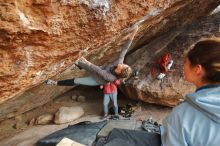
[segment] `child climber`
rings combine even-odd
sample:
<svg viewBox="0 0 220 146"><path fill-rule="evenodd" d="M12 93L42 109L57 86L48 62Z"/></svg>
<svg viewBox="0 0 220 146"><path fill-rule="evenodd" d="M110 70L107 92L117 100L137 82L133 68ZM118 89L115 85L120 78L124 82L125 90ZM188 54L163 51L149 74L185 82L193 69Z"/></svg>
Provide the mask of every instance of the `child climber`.
<svg viewBox="0 0 220 146"><path fill-rule="evenodd" d="M119 119L118 112L117 96L117 85L120 85L120 80L115 80L114 82L110 82L102 86L99 87L103 88L104 96L103 102L104 108L104 117L103 117L104 119L108 117L108 105L111 99L112 103L113 101L114 112L115 116L114 114L113 119Z"/></svg>

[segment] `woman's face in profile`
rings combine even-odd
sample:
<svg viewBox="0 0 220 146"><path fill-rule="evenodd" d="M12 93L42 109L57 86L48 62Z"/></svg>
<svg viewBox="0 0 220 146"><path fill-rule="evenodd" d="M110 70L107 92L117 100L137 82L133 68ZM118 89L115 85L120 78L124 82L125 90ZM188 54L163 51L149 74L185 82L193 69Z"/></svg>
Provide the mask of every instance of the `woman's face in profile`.
<svg viewBox="0 0 220 146"><path fill-rule="evenodd" d="M192 73L191 64L188 58L189 57L184 57L184 79L187 81L191 82L192 78Z"/></svg>
<svg viewBox="0 0 220 146"><path fill-rule="evenodd" d="M187 81L192 83L197 86L197 84L201 82L203 74L202 76L202 74L200 69L199 69L201 65L198 65L192 66L190 61L187 56L186 58L185 56L184 61L184 79Z"/></svg>

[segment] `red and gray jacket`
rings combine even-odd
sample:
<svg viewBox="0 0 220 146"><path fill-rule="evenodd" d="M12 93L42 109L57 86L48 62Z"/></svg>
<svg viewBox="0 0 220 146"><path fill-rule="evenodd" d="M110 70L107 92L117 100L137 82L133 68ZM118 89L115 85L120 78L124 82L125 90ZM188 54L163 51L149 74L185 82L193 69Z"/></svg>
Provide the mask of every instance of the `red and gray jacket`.
<svg viewBox="0 0 220 146"><path fill-rule="evenodd" d="M120 85L121 81L120 83L120 80L116 79L118 80L113 81L115 82L110 82L104 85L103 90L104 94L111 94L117 91L117 85Z"/></svg>

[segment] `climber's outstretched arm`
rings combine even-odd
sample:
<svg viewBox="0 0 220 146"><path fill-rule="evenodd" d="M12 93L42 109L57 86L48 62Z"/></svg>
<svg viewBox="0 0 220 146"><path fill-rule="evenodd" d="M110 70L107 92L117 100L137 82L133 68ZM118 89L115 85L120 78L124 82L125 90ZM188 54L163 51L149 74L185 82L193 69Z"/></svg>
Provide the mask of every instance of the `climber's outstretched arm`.
<svg viewBox="0 0 220 146"><path fill-rule="evenodd" d="M107 71L110 67L115 66L119 64L123 64L125 56L128 51L128 50L130 47L133 41L134 37L136 34L138 30L138 26L133 26L130 31L132 31L132 32L129 37L127 41L123 44L122 49L118 58L110 64L105 67L107 69Z"/></svg>
<svg viewBox="0 0 220 146"><path fill-rule="evenodd" d="M121 54L120 52L119 58L118 58L116 63L119 64L123 64L125 56L128 51L128 50L130 47L133 41L134 37L136 34L138 30L138 26L134 26L136 27L132 28L132 33L129 37L127 41L123 44Z"/></svg>

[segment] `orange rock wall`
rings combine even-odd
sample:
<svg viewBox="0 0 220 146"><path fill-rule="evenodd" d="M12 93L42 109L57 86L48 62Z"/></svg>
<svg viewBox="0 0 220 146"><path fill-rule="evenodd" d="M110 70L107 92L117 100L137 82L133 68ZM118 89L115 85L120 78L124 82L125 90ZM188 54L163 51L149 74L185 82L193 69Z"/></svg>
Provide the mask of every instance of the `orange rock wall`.
<svg viewBox="0 0 220 146"><path fill-rule="evenodd" d="M169 6L173 3L168 3L163 0L157 1L131 1L127 0L119 1L107 1L103 4L97 1L75 0L28 0L24 1L16 0L0 0L0 54L1 58L0 67L0 103L1 103L17 95L51 77L69 67L79 56L81 51L87 47L90 53L110 41L125 28L129 26L153 9L161 9Z"/></svg>
<svg viewBox="0 0 220 146"><path fill-rule="evenodd" d="M75 68L73 64L82 54L89 60L98 65L106 64L116 57L120 51L120 46L123 42L131 25L141 20L143 20L135 37L134 42L128 55L140 49L142 46L147 45L159 37L167 34L167 32L174 31L182 28L191 23L197 18L208 15L212 10L220 4L220 0L137 0L106 0L104 1L94 0L6 0L0 0L0 112L0 120L20 114L32 109L45 103L70 89L72 87L49 87L42 84L47 78L62 79L86 75L85 73ZM128 94L130 90L126 92L129 96L128 97L142 100L146 102L151 101L147 96L154 95L149 98L163 98L158 96L163 95L163 91L158 94L153 94L156 92L145 86L146 91L140 88L133 89L139 93L143 91L141 94ZM158 104L170 105L168 101L166 104L163 100L153 100ZM154 47L150 48L152 53L155 53L157 46L156 44ZM177 97L177 102L180 96L176 94L171 97ZM136 86L134 81L133 85L129 84L127 85ZM171 101L173 106L175 102ZM159 40L157 44L160 44Z"/></svg>

